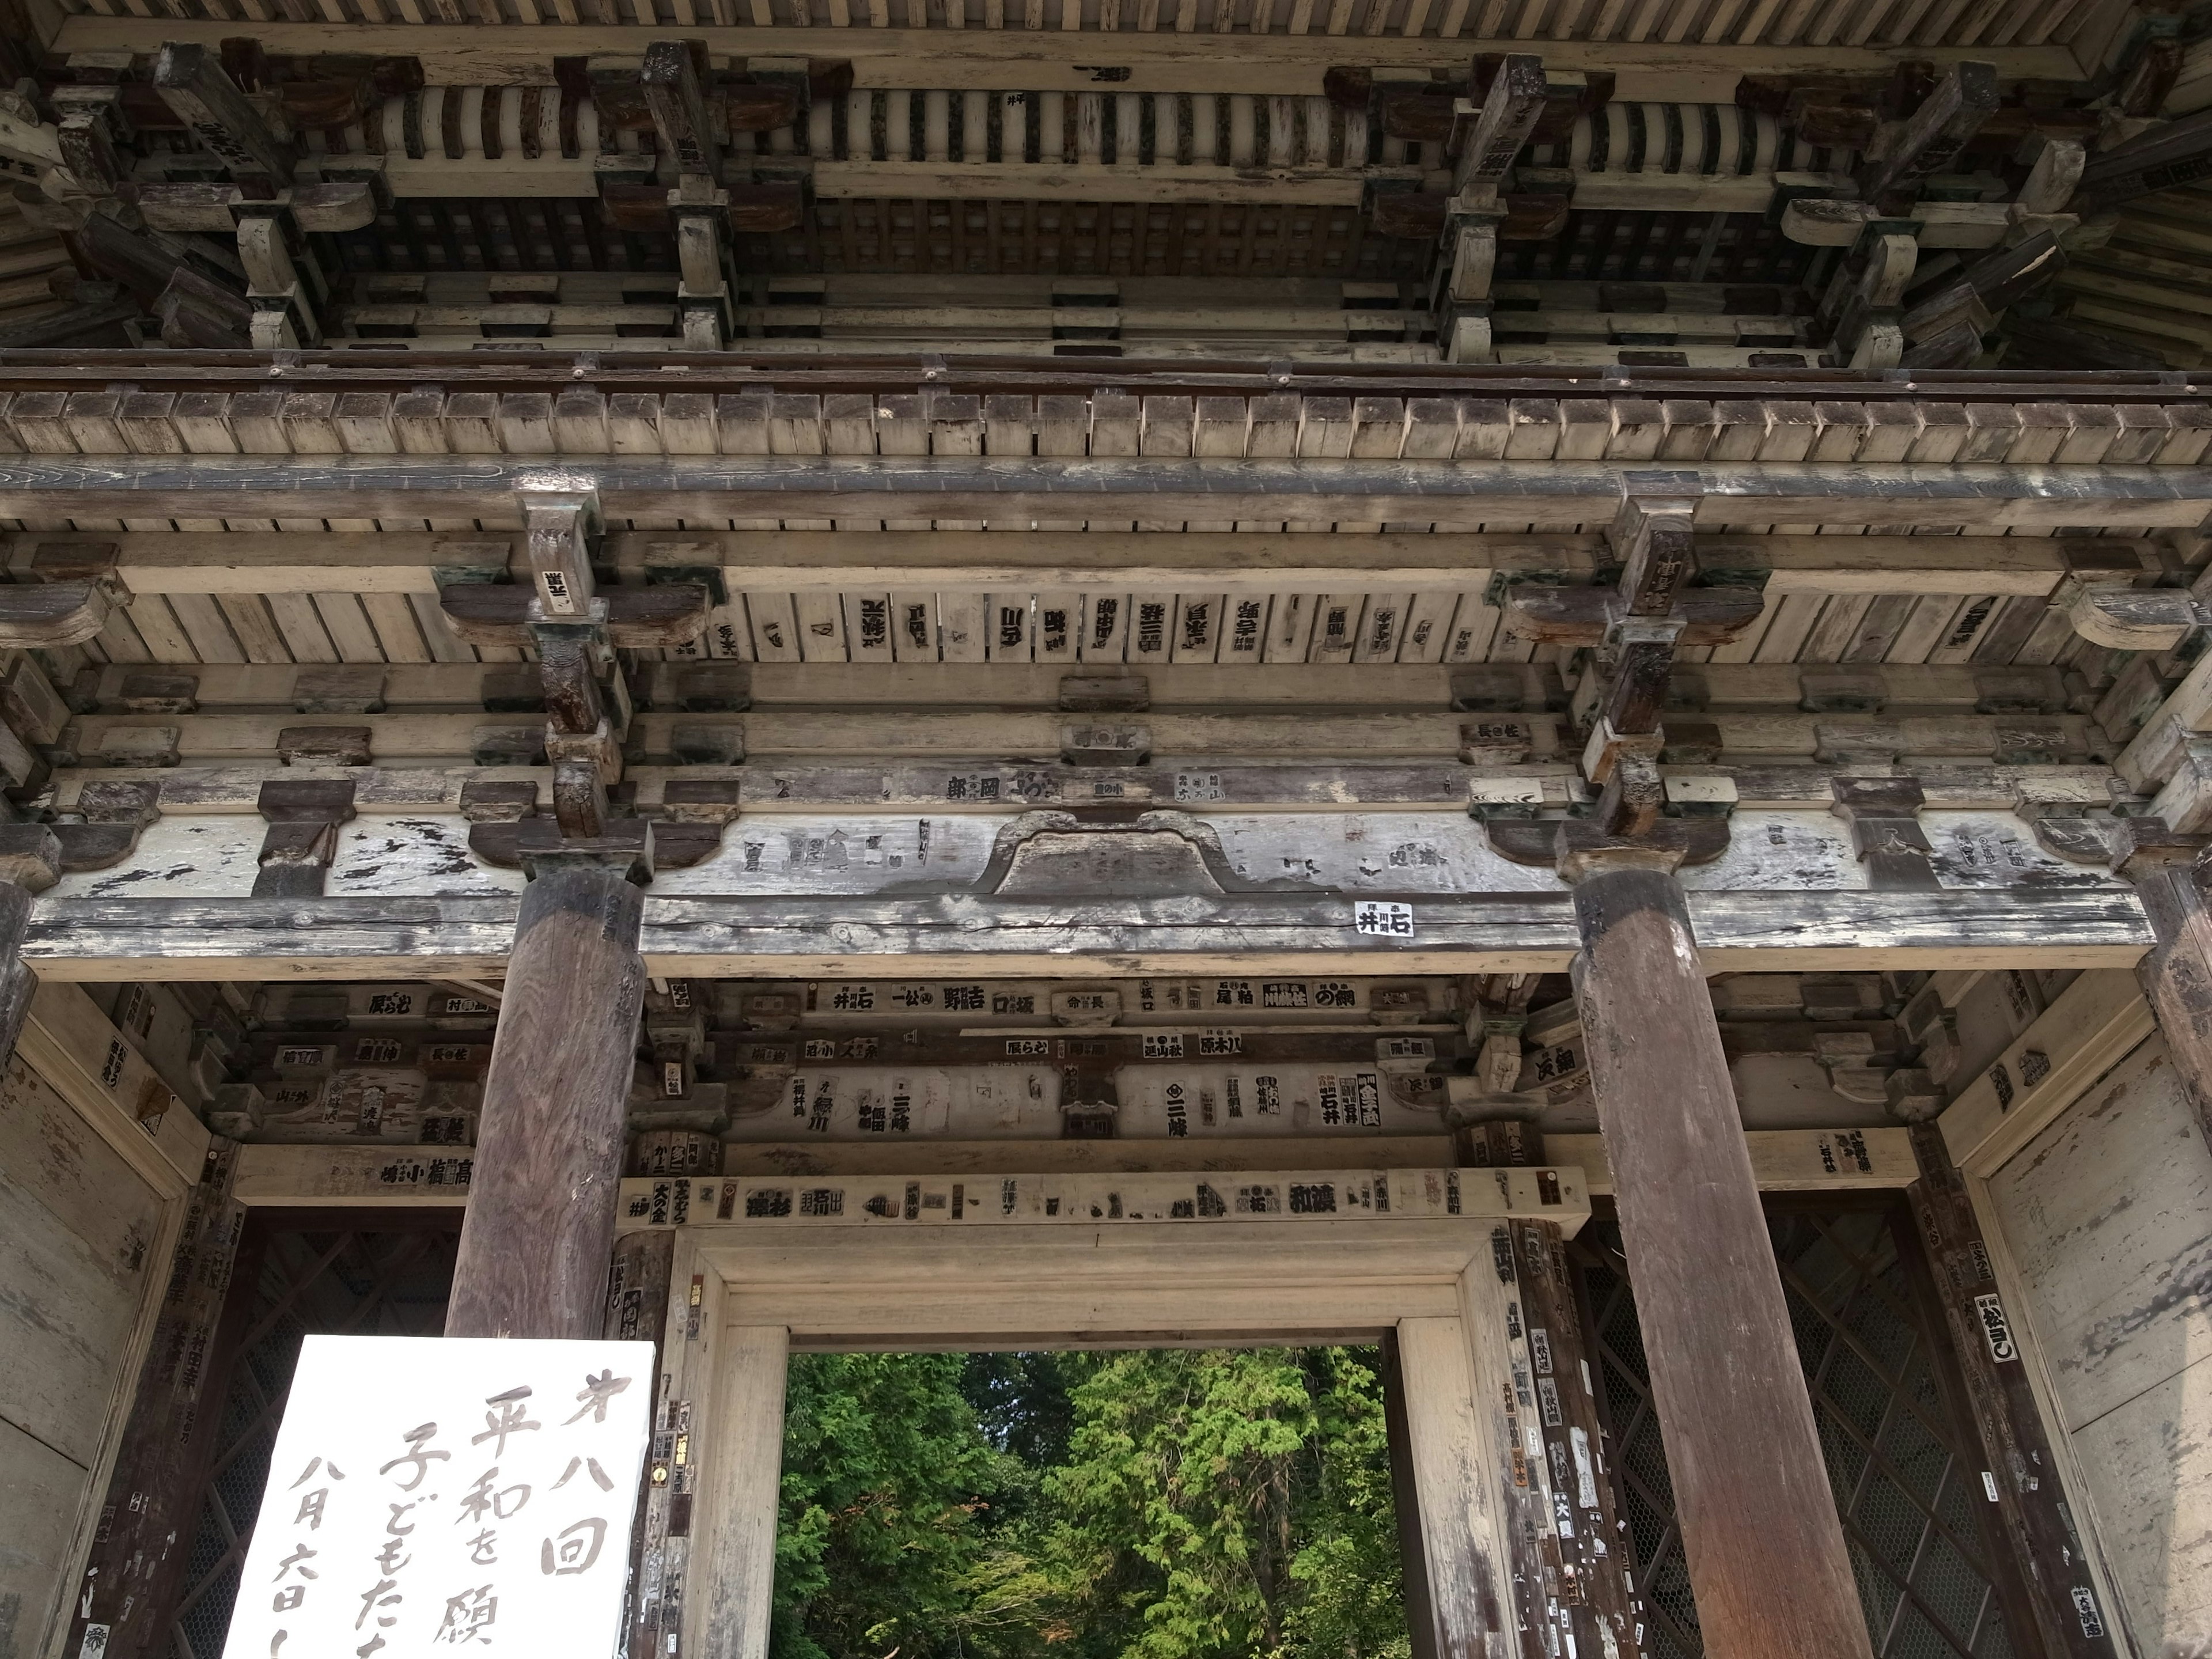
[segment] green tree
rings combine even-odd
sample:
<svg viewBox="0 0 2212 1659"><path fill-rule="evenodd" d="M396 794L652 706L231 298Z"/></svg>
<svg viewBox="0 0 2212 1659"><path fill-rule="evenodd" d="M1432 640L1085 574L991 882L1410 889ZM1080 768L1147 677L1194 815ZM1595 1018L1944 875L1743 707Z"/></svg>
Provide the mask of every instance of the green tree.
<svg viewBox="0 0 2212 1659"><path fill-rule="evenodd" d="M1407 1652L1380 1384L1369 1355L1331 1349L997 1356L804 1358L793 1363L774 1642L776 1659L883 1659L890 1651L976 1659L1402 1659Z"/></svg>
<svg viewBox="0 0 2212 1659"><path fill-rule="evenodd" d="M1019 1461L991 1448L960 1386L963 1362L958 1355L798 1355L789 1372L771 1648L774 1659L860 1659L897 1650L908 1659L958 1654L967 1578L983 1553L983 1520L1000 1487L1021 1482Z"/></svg>

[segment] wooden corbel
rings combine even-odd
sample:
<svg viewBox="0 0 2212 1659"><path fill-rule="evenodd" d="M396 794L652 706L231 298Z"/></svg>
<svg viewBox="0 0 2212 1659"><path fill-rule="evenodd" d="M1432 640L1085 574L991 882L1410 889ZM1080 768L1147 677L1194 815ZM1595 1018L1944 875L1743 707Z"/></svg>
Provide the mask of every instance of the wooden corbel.
<svg viewBox="0 0 2212 1659"><path fill-rule="evenodd" d="M708 596L704 587L685 584L602 589L592 600L583 619L605 625L611 643L619 647L670 647L687 644L703 635L708 621ZM547 615L533 587L507 584L462 583L446 586L440 591L440 607L459 637L474 645L529 647L533 623L564 620Z"/></svg>
<svg viewBox="0 0 2212 1659"><path fill-rule="evenodd" d="M2075 586L2065 611L2075 633L2095 644L2118 649L2158 652L2172 651L2197 629L2212 623L2212 611L2189 590L2179 588L2144 588L2124 583L2085 583Z"/></svg>
<svg viewBox="0 0 2212 1659"><path fill-rule="evenodd" d="M1849 825L1854 848L1868 871L1869 888L1878 890L1933 889L1940 885L1932 861L1932 848L1917 819L1926 801L1920 784L1913 778L1892 776L1837 777L1830 781L1835 800L1832 811Z"/></svg>
<svg viewBox="0 0 2212 1659"><path fill-rule="evenodd" d="M705 861L720 848L725 828L739 815L738 781L732 780L671 780L665 787L661 815L652 818L610 816L606 822L611 836L635 835L623 827L649 822L653 824L653 865L655 869L685 868ZM523 868L525 824L537 826L529 831L533 847L558 834L557 820L538 817L536 785L526 781L472 780L462 787L463 816L470 821L469 842L472 854L490 866L509 869Z"/></svg>
<svg viewBox="0 0 2212 1659"><path fill-rule="evenodd" d="M351 780L270 780L261 786L256 808L269 824L258 857L258 870L252 893L254 897L300 898L322 896L328 872L336 860L339 827L355 817L355 781Z"/></svg>
<svg viewBox="0 0 2212 1659"><path fill-rule="evenodd" d="M1510 862L1531 867L1565 870L1571 861L1578 871L1595 860L1615 854L1632 864L1641 861L1665 870L1712 862L1728 851L1731 827L1724 817L1662 817L1634 836L1614 835L1584 819L1487 820L1484 829L1493 849Z"/></svg>
<svg viewBox="0 0 2212 1659"><path fill-rule="evenodd" d="M61 848L53 826L43 823L0 823L0 883L11 884L34 894L53 886L63 872Z"/></svg>
<svg viewBox="0 0 2212 1659"><path fill-rule="evenodd" d="M116 570L119 548L112 542L55 541L40 543L33 550L30 563L14 586L0 588L0 647L35 648L77 644L99 634L117 605L128 599ZM62 400L64 393L27 395ZM18 396L18 409L27 398Z"/></svg>
<svg viewBox="0 0 2212 1659"><path fill-rule="evenodd" d="M98 780L82 785L74 809L82 822L62 822L49 825L60 848L60 868L64 873L111 868L126 860L136 849L144 829L160 819L158 781L115 781Z"/></svg>

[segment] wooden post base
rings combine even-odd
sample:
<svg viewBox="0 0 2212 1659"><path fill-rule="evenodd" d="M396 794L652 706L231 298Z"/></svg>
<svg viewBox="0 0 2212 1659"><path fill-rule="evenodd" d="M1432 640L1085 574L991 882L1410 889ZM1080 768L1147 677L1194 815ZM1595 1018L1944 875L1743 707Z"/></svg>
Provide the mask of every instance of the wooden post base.
<svg viewBox="0 0 2212 1659"><path fill-rule="evenodd" d="M1707 1653L1714 1659L1846 1659L1871 1653L1723 1047L1680 886L1658 869L1601 869L1574 890L1583 949L1574 965L1574 982L1685 1547Z"/></svg>
<svg viewBox="0 0 2212 1659"><path fill-rule="evenodd" d="M522 899L483 1103L473 1179L446 1325L446 1335L586 1339L600 1333L607 1268L615 1230L625 1110L635 1063L646 974L639 951L642 897L622 859L556 854L542 856Z"/></svg>

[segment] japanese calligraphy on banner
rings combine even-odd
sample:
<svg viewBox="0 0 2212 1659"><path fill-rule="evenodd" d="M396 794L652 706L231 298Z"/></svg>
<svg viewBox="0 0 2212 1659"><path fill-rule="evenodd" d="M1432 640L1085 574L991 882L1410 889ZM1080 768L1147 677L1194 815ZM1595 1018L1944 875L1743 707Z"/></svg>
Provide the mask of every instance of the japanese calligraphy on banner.
<svg viewBox="0 0 2212 1659"><path fill-rule="evenodd" d="M654 1384L653 1346L644 1342L308 1336L303 1346L235 1603L224 1659L430 1659L485 1650L544 1659L603 1659L617 1647Z"/></svg>

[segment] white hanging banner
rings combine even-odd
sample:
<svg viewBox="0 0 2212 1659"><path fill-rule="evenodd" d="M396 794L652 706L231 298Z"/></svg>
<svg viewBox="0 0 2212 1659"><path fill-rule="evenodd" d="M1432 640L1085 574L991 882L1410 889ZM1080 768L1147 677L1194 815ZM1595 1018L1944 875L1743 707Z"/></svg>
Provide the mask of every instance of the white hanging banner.
<svg viewBox="0 0 2212 1659"><path fill-rule="evenodd" d="M603 1659L617 1650L634 1517L647 1445L655 1377L653 1345L642 1342L310 1336L304 1341L238 1593L224 1659L439 1659L459 1652L509 1653L531 1659Z"/></svg>

